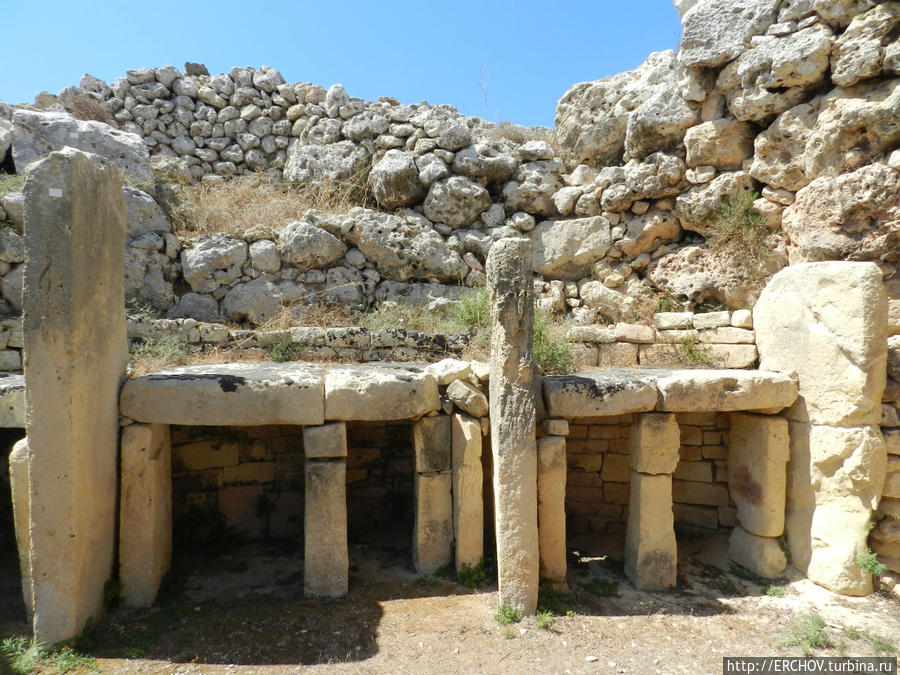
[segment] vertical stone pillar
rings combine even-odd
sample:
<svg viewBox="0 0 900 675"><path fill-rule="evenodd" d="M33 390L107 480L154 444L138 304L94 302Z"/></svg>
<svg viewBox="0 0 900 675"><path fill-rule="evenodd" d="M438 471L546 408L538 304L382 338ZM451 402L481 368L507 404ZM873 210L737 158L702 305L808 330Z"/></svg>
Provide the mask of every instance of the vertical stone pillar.
<svg viewBox="0 0 900 675"><path fill-rule="evenodd" d="M675 536L672 494L672 476L679 459L680 430L674 413L640 413L635 416L629 437L631 476L630 496L625 548L625 572L636 588L649 590L673 587L676 583L677 565L677 545Z"/></svg>
<svg viewBox="0 0 900 675"><path fill-rule="evenodd" d="M36 638L51 644L77 636L89 620L98 618L104 609L104 585L112 574L116 533L117 471L119 432L118 398L128 359L124 307L125 204L119 172L97 156L68 148L53 153L32 168L25 182L25 262L23 304L26 398L26 423L30 460L30 570L33 604L33 631Z"/></svg>
<svg viewBox="0 0 900 675"><path fill-rule="evenodd" d="M799 379L799 398L788 411L791 454L788 466L785 535L793 564L818 584L845 595L864 595L872 591L871 575L855 564L858 556L866 550L870 520L884 484L887 459L880 428L881 398L885 386L887 351L887 298L880 269L873 263L825 262L793 265L775 275L764 290L754 309L754 325L762 370L794 371Z"/></svg>
<svg viewBox="0 0 900 675"><path fill-rule="evenodd" d="M566 535L565 500L567 469L566 456L566 439L561 436L548 436L537 439L538 470L537 474L540 577L563 587L566 583L567 564L566 557Z"/></svg>
<svg viewBox="0 0 900 675"><path fill-rule="evenodd" d="M521 237L498 240L492 247L487 260L487 276L492 324L489 396L490 407L495 523L498 569L499 604L513 606L525 615L533 614L536 608L539 578L537 507L537 457L535 433L536 413L533 385L532 349L534 308L532 282L532 246L530 240Z"/></svg>
<svg viewBox="0 0 900 675"><path fill-rule="evenodd" d="M787 561L776 540L784 531L786 480L786 466L790 453L790 443L787 419L780 417L742 413L730 413L728 472L729 491L737 507L738 525L733 529L729 544L729 556L736 563L764 577L775 577L785 570Z"/></svg>
<svg viewBox="0 0 900 675"><path fill-rule="evenodd" d="M460 413L456 413L451 416L452 455L453 532L456 544L455 553L455 565L458 573L464 564L474 567L483 560L483 536L484 532L482 446L482 433L479 419Z"/></svg>
<svg viewBox="0 0 900 675"><path fill-rule="evenodd" d="M340 422L318 426L304 427L303 434L305 458L304 555L304 593L309 596L340 597L348 593L349 560L347 534L346 481L346 458L347 452L346 423Z"/></svg>
<svg viewBox="0 0 900 675"><path fill-rule="evenodd" d="M124 605L130 607L145 607L153 605L163 577L170 567L172 548L172 503L171 444L168 424L132 424L121 429L121 445L119 541L119 578L122 585L121 599Z"/></svg>
<svg viewBox="0 0 900 675"><path fill-rule="evenodd" d="M30 525L29 473L30 461L27 437L14 444L9 459L9 463L14 524L19 561L23 596L29 619L33 617L33 612L30 569L31 540Z"/></svg>
<svg viewBox="0 0 900 675"><path fill-rule="evenodd" d="M413 562L416 572L430 575L451 562L453 543L453 517L451 467L452 441L451 418L444 415L436 415L419 419L412 427L416 471L414 479L415 505L413 543Z"/></svg>

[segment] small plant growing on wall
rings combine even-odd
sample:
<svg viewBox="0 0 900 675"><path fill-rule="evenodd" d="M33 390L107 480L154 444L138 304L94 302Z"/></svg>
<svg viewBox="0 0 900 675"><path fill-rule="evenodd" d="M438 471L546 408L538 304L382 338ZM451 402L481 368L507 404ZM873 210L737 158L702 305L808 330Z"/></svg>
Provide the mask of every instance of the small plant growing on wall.
<svg viewBox="0 0 900 675"><path fill-rule="evenodd" d="M879 562L875 553L871 549L867 548L866 552L859 554L855 561L860 568L878 578L885 574L888 569L883 563Z"/></svg>
<svg viewBox="0 0 900 675"><path fill-rule="evenodd" d="M762 267L761 260L765 253L765 241L768 231L762 217L752 204L759 198L759 194L749 190L742 190L720 204L710 238L711 247L715 250L724 252L729 258L746 269L756 271Z"/></svg>

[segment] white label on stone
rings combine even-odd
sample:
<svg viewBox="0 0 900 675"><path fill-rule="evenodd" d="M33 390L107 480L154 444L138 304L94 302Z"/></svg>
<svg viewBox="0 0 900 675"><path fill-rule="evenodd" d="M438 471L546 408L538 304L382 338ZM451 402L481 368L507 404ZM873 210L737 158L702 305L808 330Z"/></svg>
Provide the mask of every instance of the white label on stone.
<svg viewBox="0 0 900 675"><path fill-rule="evenodd" d="M63 191L62 189L54 188L49 188L48 191L49 196L52 197L59 198L63 196Z"/></svg>

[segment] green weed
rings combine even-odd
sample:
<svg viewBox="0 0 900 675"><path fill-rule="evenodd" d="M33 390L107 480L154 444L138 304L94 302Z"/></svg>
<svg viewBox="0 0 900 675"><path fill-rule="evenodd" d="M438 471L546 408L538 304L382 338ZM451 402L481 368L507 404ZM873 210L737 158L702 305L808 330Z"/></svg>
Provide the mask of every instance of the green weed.
<svg viewBox="0 0 900 675"><path fill-rule="evenodd" d="M885 574L888 570L887 566L879 562L875 553L869 547L865 552L859 554L855 561L856 565L868 572L877 578Z"/></svg>
<svg viewBox="0 0 900 675"><path fill-rule="evenodd" d="M0 173L0 196L10 191L16 191L22 189L24 185L25 178L24 175Z"/></svg>
<svg viewBox="0 0 900 675"><path fill-rule="evenodd" d="M518 623L522 618L521 613L516 609L508 605L500 605L493 616L496 621L502 625L507 625L513 623Z"/></svg>
<svg viewBox="0 0 900 675"><path fill-rule="evenodd" d="M16 675L30 675L45 667L53 667L62 675L76 668L85 668L94 672L98 670L93 657L82 654L67 646L51 649L47 648L42 642L34 639L29 640L23 637L12 637L4 639L0 646L0 654L6 661L12 672Z"/></svg>
<svg viewBox="0 0 900 675"><path fill-rule="evenodd" d="M545 374L556 374L569 373L574 370L574 361L565 338L567 327L562 323L553 323L543 312L535 311L534 322L532 355L536 366Z"/></svg>
<svg viewBox="0 0 900 675"><path fill-rule="evenodd" d="M783 586L776 585L767 586L764 590L765 594L769 596L778 597L784 596L786 593L786 588Z"/></svg>
<svg viewBox="0 0 900 675"><path fill-rule="evenodd" d="M762 217L752 204L759 198L759 194L749 190L741 190L720 205L710 239L712 248L724 252L738 264L748 267L759 266L759 261L765 252L765 241L768 231Z"/></svg>
<svg viewBox="0 0 900 675"><path fill-rule="evenodd" d="M707 346L703 346L695 342L688 342L680 344L680 352L677 359L683 364L687 366L702 367L708 367L713 365L713 361L710 354L710 348Z"/></svg>
<svg viewBox="0 0 900 675"><path fill-rule="evenodd" d="M619 584L616 582L612 582L605 579L592 579L590 583L583 586L586 590L599 597L619 597Z"/></svg>
<svg viewBox="0 0 900 675"><path fill-rule="evenodd" d="M825 622L823 618L816 614L805 614L797 617L795 621L781 636L776 646L780 648L795 646L800 648L804 656L808 655L812 648L829 646L830 642L824 630Z"/></svg>
<svg viewBox="0 0 900 675"><path fill-rule="evenodd" d="M266 346L266 349L273 362L285 362L297 360L299 358L302 347L300 343L293 341L289 336L285 336L273 341Z"/></svg>
<svg viewBox="0 0 900 675"><path fill-rule="evenodd" d="M549 610L545 610L543 611L538 611L536 615L537 627L540 629L546 629L548 630L552 627L556 620L553 612Z"/></svg>
<svg viewBox="0 0 900 675"><path fill-rule="evenodd" d="M570 610L569 608L574 600L573 596L558 590L551 587L541 587L539 590L537 606L537 611L548 611L556 615L566 614Z"/></svg>
<svg viewBox="0 0 900 675"><path fill-rule="evenodd" d="M457 575L457 578L460 583L468 588L475 589L483 588L487 583L488 574L484 559L482 559L477 565L471 566L466 563L462 564L461 569Z"/></svg>

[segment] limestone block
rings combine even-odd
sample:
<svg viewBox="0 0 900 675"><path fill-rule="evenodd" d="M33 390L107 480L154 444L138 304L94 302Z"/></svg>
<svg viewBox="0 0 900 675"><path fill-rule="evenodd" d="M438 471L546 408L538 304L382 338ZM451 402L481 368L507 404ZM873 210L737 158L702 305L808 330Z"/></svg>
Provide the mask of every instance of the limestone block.
<svg viewBox="0 0 900 675"><path fill-rule="evenodd" d="M786 569L787 563L786 557L775 538L759 536L749 533L738 524L733 529L729 539L729 546L728 551L729 559L748 570L760 576L767 578L774 578L780 575Z"/></svg>
<svg viewBox="0 0 900 675"><path fill-rule="evenodd" d="M413 424L412 428L415 457L415 469L417 473L438 472L446 471L451 468L451 450L452 444L451 417L444 415L424 417Z"/></svg>
<svg viewBox="0 0 900 675"><path fill-rule="evenodd" d="M674 519L676 523L713 530L717 529L719 524L718 514L718 510L714 507L678 504L673 504Z"/></svg>
<svg viewBox="0 0 900 675"><path fill-rule="evenodd" d="M34 601L33 635L49 645L79 635L88 621L99 617L103 610L103 587L112 574L114 557L119 429L118 395L128 361L124 307L125 206L120 172L96 156L65 147L31 168L24 188L26 261L24 274L23 325L26 359L26 419L30 457L30 503L38 506L30 511L32 593Z"/></svg>
<svg viewBox="0 0 900 675"><path fill-rule="evenodd" d="M440 409L440 399L435 378L414 366L402 366L368 365L364 366L338 366L330 368L325 375L325 418L331 420L382 421L415 418Z"/></svg>
<svg viewBox="0 0 900 675"><path fill-rule="evenodd" d="M878 424L880 417L880 398L885 385L886 372L887 300L880 269L875 264L838 261L793 265L776 274L766 287L754 309L754 327L763 370L794 371L799 374L799 392L803 405L797 405L791 414L800 421L809 420L812 424L838 426Z"/></svg>
<svg viewBox="0 0 900 675"><path fill-rule="evenodd" d="M415 512L413 542L413 564L416 571L421 574L431 574L451 562L453 534L452 481L450 471L437 474L425 474L417 473L414 480L415 498Z"/></svg>
<svg viewBox="0 0 900 675"><path fill-rule="evenodd" d="M275 462L244 462L236 466L223 467L223 484L237 484L262 483L273 482L276 477L276 466Z"/></svg>
<svg viewBox="0 0 900 675"><path fill-rule="evenodd" d="M0 427L4 428L13 427L25 427L25 379L23 374L0 374Z"/></svg>
<svg viewBox="0 0 900 675"><path fill-rule="evenodd" d="M674 412L686 412L752 410L777 410L791 405L797 397L797 383L785 374L773 372L733 370L673 370L658 379L659 399L658 410Z"/></svg>
<svg viewBox="0 0 900 675"><path fill-rule="evenodd" d="M549 415L569 419L584 417L608 416L652 410L656 404L657 392L653 376L631 371L619 370L607 370L582 373L570 375L544 377L543 383L545 404Z"/></svg>
<svg viewBox="0 0 900 675"><path fill-rule="evenodd" d="M637 365L638 361L638 353L639 345L630 343L613 343L611 344L602 344L598 346L598 366L603 369L630 367ZM640 346L642 351L645 346Z"/></svg>
<svg viewBox="0 0 900 675"><path fill-rule="evenodd" d="M658 330L682 330L692 328L692 321L693 313L689 312L660 312L653 315L653 326Z"/></svg>
<svg viewBox="0 0 900 675"><path fill-rule="evenodd" d="M452 450L452 474L453 528L455 543L455 565L458 573L464 564L474 567L483 559L483 532L484 524L483 501L482 435L480 421L467 415L456 413L451 418Z"/></svg>
<svg viewBox="0 0 900 675"><path fill-rule="evenodd" d="M217 426L256 426L277 424L308 425L322 424L324 420L323 376L321 367L297 363L231 363L212 365L208 364L176 367L128 380L122 390L120 401L122 414L136 421L147 423Z"/></svg>
<svg viewBox="0 0 900 675"><path fill-rule="evenodd" d="M567 471L565 438L557 436L547 436L537 440L538 466L538 509L540 572L541 578L565 584L567 571L566 554L565 504Z"/></svg>
<svg viewBox="0 0 900 675"><path fill-rule="evenodd" d="M567 420L563 419L551 419L549 418L542 421L541 425L543 430L547 435L562 436L569 436L569 424ZM900 438L900 434L898 434L898 438Z"/></svg>
<svg viewBox="0 0 900 675"><path fill-rule="evenodd" d="M893 472L886 475L885 481L882 493L884 497L896 498L900 499L900 472Z"/></svg>
<svg viewBox="0 0 900 675"><path fill-rule="evenodd" d="M672 477L678 480L709 483L713 482L713 465L707 461L685 461L683 457L678 463Z"/></svg>
<svg viewBox="0 0 900 675"><path fill-rule="evenodd" d="M305 468L304 547L304 594L311 596L339 597L347 594L349 566L347 537L346 480L346 463L341 460L328 461L308 461Z"/></svg>
<svg viewBox="0 0 900 675"><path fill-rule="evenodd" d="M601 474L601 480L605 482L616 482L627 483L630 478L631 471L629 463L629 457L623 454L607 453L603 461L603 466Z"/></svg>
<svg viewBox="0 0 900 675"><path fill-rule="evenodd" d="M729 441L728 472L729 492L737 507L738 520L749 533L764 537L778 537L783 534L784 526L786 483L786 464L790 455L790 442L787 419L778 417L732 413Z"/></svg>
<svg viewBox="0 0 900 675"><path fill-rule="evenodd" d="M475 417L482 417L487 415L489 410L487 398L479 388L463 380L456 380L448 386L446 393L449 399L459 408L463 411Z"/></svg>
<svg viewBox="0 0 900 675"><path fill-rule="evenodd" d="M812 581L837 593L854 596L868 595L872 590L872 576L855 563L859 555L866 552L868 530L871 519L871 506L860 505L858 501L848 499L824 504L817 504L813 512L810 532L811 546L810 562L807 568L807 577Z"/></svg>
<svg viewBox="0 0 900 675"><path fill-rule="evenodd" d="M122 429L121 444L119 539L119 579L122 584L121 600L126 607L147 607L153 605L163 577L170 567L172 548L172 508L171 447L168 425L132 424Z"/></svg>
<svg viewBox="0 0 900 675"><path fill-rule="evenodd" d="M714 367L732 369L752 368L758 359L758 352L756 346L751 344L709 344L703 346L703 351Z"/></svg>
<svg viewBox="0 0 900 675"><path fill-rule="evenodd" d="M633 470L648 474L670 474L674 471L679 459L680 429L673 413L641 413L634 416L629 437L630 465Z"/></svg>
<svg viewBox="0 0 900 675"><path fill-rule="evenodd" d="M729 506L729 498L728 489L723 485L716 483L697 482L684 480L674 480L672 484L672 492L674 501L678 503L724 507Z"/></svg>
<svg viewBox="0 0 900 675"><path fill-rule="evenodd" d="M303 428L303 441L305 457L309 459L332 459L345 458L347 454L347 443L346 424L341 422L317 426L308 426Z"/></svg>
<svg viewBox="0 0 900 675"><path fill-rule="evenodd" d="M625 572L637 589L652 590L674 587L676 582L677 551L672 504L672 480L670 475L651 476L632 471L631 476L631 485L625 546Z"/></svg>
<svg viewBox="0 0 900 675"><path fill-rule="evenodd" d="M425 366L424 372L433 375L439 386L447 386L455 380L467 378L472 369L471 362L451 358L447 358L435 363Z"/></svg>
<svg viewBox="0 0 900 675"><path fill-rule="evenodd" d="M489 397L490 407L495 523L498 564L498 603L516 608L525 615L533 614L536 610L539 576L537 497L537 456L535 429L537 416L534 381L532 360L533 292L531 267L532 253L530 240L522 238L505 238L498 241L491 247L486 266L492 324ZM550 411L553 417L569 417Z"/></svg>
<svg viewBox="0 0 900 675"><path fill-rule="evenodd" d="M18 552L23 596L30 622L33 615L33 606L31 572L30 492L29 487L29 476L30 462L27 437L14 444L9 459L9 466L13 515L15 528L16 542Z"/></svg>
<svg viewBox="0 0 900 675"><path fill-rule="evenodd" d="M730 312L726 311L719 311L696 314L693 315L693 328L700 330L710 329L729 326L731 321L730 316Z"/></svg>

